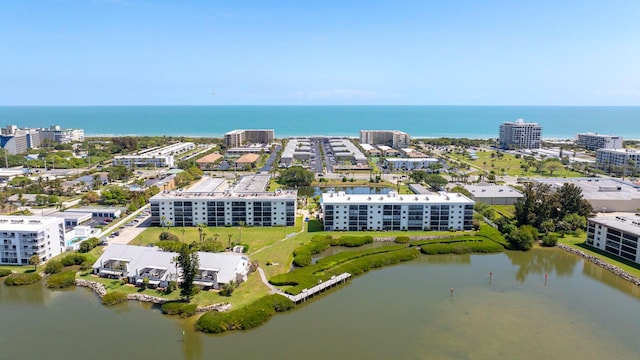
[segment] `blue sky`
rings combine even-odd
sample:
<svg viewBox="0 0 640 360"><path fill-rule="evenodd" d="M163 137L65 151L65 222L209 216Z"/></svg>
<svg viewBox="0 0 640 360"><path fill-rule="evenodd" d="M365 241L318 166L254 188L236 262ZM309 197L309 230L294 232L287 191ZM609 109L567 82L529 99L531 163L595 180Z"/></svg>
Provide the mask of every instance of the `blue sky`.
<svg viewBox="0 0 640 360"><path fill-rule="evenodd" d="M640 0L596 1L513 1L350 1L263 1L65 0L4 0L0 5L0 105L342 105L347 104L384 105L640 105Z"/></svg>

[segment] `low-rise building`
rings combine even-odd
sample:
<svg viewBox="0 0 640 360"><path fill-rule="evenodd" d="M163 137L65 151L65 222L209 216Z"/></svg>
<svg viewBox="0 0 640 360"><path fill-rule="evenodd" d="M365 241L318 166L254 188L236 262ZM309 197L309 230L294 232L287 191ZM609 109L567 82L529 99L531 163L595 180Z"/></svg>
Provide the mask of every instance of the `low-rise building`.
<svg viewBox="0 0 640 360"><path fill-rule="evenodd" d="M221 161L223 158L223 156L217 153L213 153L202 157L196 160L196 163L199 168L203 170L207 170L214 169L217 163Z"/></svg>
<svg viewBox="0 0 640 360"><path fill-rule="evenodd" d="M391 192L385 195L347 194L343 192L331 192L322 194L321 202L325 231L337 231L392 230L396 231L403 230L415 231L428 230L470 230L472 226L473 209L474 201L459 193L435 193L427 195L400 195L396 192Z"/></svg>
<svg viewBox="0 0 640 360"><path fill-rule="evenodd" d="M174 226L195 226L199 224L205 224L212 227L221 226L237 226L244 224L251 226L294 226L297 203L297 190L280 190L273 192L236 192L232 190L227 190L223 192L205 192L199 193L176 191L168 191L157 194L150 199L152 225L157 226L170 224Z"/></svg>
<svg viewBox="0 0 640 360"><path fill-rule="evenodd" d="M92 217L101 218L109 218L114 219L120 217L122 213L122 209L118 208L106 207L97 207L93 208L85 207L81 207L79 208L70 208L65 210L65 212L90 214Z"/></svg>
<svg viewBox="0 0 640 360"><path fill-rule="evenodd" d="M586 244L622 258L632 261L636 263L640 263L640 255L638 243L640 236L640 217L614 216L600 216L588 219Z"/></svg>
<svg viewBox="0 0 640 360"><path fill-rule="evenodd" d="M512 205L516 203L518 199L525 197L521 192L507 185L498 185L482 182L475 185L464 185L464 188L471 193L471 198L477 202L482 202L491 205Z"/></svg>
<svg viewBox="0 0 640 360"><path fill-rule="evenodd" d="M350 161L354 164L359 164L363 165L369 163L366 157L349 139L343 138L330 138L329 143L336 159L344 161Z"/></svg>
<svg viewBox="0 0 640 360"><path fill-rule="evenodd" d="M175 156L194 150L196 146L191 142L182 142L163 147L146 150L133 155L125 155L113 157L113 165L122 165L130 168L137 167L173 167L175 164Z"/></svg>
<svg viewBox="0 0 640 360"><path fill-rule="evenodd" d="M280 162L281 166L289 167L294 164L294 160L307 161L311 159L311 155L310 142L309 138L292 138L289 139L285 148L282 153L280 158Z"/></svg>
<svg viewBox="0 0 640 360"><path fill-rule="evenodd" d="M608 178L535 178L534 182L549 184L554 190L566 183L574 184L581 189L583 198L589 202L595 211L600 212L625 212L636 211L640 206L640 187L633 184L616 179Z"/></svg>
<svg viewBox="0 0 640 360"><path fill-rule="evenodd" d="M439 163L439 160L436 158L385 158L385 164L388 168L396 171L401 170L424 170L428 169L435 164Z"/></svg>
<svg viewBox="0 0 640 360"><path fill-rule="evenodd" d="M635 168L636 169L640 169L640 151L629 149L596 149L596 165L600 168L608 171L612 167L617 167L624 168L628 170Z"/></svg>
<svg viewBox="0 0 640 360"><path fill-rule="evenodd" d="M257 162L261 155L250 153L249 154L245 154L238 158L235 162L236 167L241 169L250 168Z"/></svg>
<svg viewBox="0 0 640 360"><path fill-rule="evenodd" d="M37 255L42 262L49 260L64 251L65 247L65 230L64 219L52 217L10 216L0 216L0 264L17 265L28 265L30 256Z"/></svg>
<svg viewBox="0 0 640 360"><path fill-rule="evenodd" d="M139 286L147 279L149 287L157 287L166 288L170 281L182 282L182 272L173 260L179 254L172 252L165 252L158 248L115 244L111 244L93 265L94 273L102 277L110 278L125 279L130 283ZM243 255L232 253L217 253L197 252L199 264L194 281L195 285L208 289L219 289L221 285L227 284L232 282L238 284L246 281L249 269L249 258Z"/></svg>

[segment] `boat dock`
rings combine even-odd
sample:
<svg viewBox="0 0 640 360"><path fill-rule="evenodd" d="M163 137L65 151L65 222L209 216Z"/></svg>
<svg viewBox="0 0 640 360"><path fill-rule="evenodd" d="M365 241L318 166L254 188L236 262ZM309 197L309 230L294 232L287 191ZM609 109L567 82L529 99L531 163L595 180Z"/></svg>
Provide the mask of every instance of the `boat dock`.
<svg viewBox="0 0 640 360"><path fill-rule="evenodd" d="M289 299L294 302L297 303L305 301L316 294L321 292L337 284L345 282L348 278L352 277L350 273L343 273L336 276L332 276L329 280L322 282L315 286L309 289L303 289L300 293L296 295L292 295L279 291L277 293L288 298Z"/></svg>

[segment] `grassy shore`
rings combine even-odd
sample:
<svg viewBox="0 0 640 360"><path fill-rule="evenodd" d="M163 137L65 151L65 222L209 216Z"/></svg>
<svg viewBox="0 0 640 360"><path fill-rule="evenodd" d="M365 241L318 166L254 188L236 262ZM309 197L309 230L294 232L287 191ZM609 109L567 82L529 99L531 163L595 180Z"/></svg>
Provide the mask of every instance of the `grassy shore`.
<svg viewBox="0 0 640 360"><path fill-rule="evenodd" d="M563 244L582 251L587 254L597 257L603 261L616 266L632 275L640 278L640 265L612 255L603 251L589 246L585 244L586 238L586 234L579 236L575 236L567 235L563 238L559 238L559 242Z"/></svg>

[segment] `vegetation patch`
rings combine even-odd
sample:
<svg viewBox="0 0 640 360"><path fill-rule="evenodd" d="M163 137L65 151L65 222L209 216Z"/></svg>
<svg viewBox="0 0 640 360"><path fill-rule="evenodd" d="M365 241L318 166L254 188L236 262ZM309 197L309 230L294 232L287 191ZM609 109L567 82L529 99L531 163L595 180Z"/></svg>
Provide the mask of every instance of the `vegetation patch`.
<svg viewBox="0 0 640 360"><path fill-rule="evenodd" d="M163 314L170 315L177 315L183 318L192 316L196 314L197 306L196 304L192 304L181 302L169 302L162 305L161 309L162 309Z"/></svg>
<svg viewBox="0 0 640 360"><path fill-rule="evenodd" d="M293 256L294 254L293 264L299 267L304 267L310 265L312 261L312 255L318 254L333 246L357 247L371 243L374 241L372 236L342 236L338 238L334 238L329 235L315 235L308 244L302 246L294 250Z"/></svg>
<svg viewBox="0 0 640 360"><path fill-rule="evenodd" d="M67 255L60 259L61 264L66 267L66 266L81 265L86 259L85 255L74 253Z"/></svg>
<svg viewBox="0 0 640 360"><path fill-rule="evenodd" d="M56 260L51 260L46 263L44 271L47 274L53 274L60 273L62 270L63 266L61 262Z"/></svg>
<svg viewBox="0 0 640 360"><path fill-rule="evenodd" d="M231 330L247 330L261 325L265 323L274 315L278 312L283 312L291 309L295 307L295 303L284 297L276 294L272 294L261 298L249 305L229 312L224 312L210 311L201 316L196 323L196 329L203 332L210 333L220 333Z"/></svg>
<svg viewBox="0 0 640 360"><path fill-rule="evenodd" d="M0 277L4 277L9 275L13 272L11 270L7 269L0 269Z"/></svg>
<svg viewBox="0 0 640 360"><path fill-rule="evenodd" d="M404 261L412 260L418 256L419 252L415 249L407 247L403 245L390 245L377 248L359 251L341 253L318 260L315 264L310 265L303 268L296 269L288 273L280 274L270 278L269 282L274 285L279 286L292 286L285 291L291 294L298 294L305 288L310 288L316 285L321 281L325 281L329 279L333 276L348 272L354 275L363 273L371 269Z"/></svg>
<svg viewBox="0 0 640 360"><path fill-rule="evenodd" d="M123 292L118 291L114 291L109 293L102 297L102 303L105 305L110 306L122 303L128 300L127 298L127 294Z"/></svg>
<svg viewBox="0 0 640 360"><path fill-rule="evenodd" d="M400 244L407 244L410 242L410 238L407 236L399 236L394 239L394 241L395 243Z"/></svg>
<svg viewBox="0 0 640 360"><path fill-rule="evenodd" d="M49 276L46 282L46 286L49 288L54 288L58 289L72 287L70 286L75 286L75 281L76 271L64 271L62 272L53 274Z"/></svg>
<svg viewBox="0 0 640 360"><path fill-rule="evenodd" d="M7 276L5 280L5 284L9 286L16 286L32 284L37 282L41 280L40 275L34 272L30 273L14 273Z"/></svg>
<svg viewBox="0 0 640 360"><path fill-rule="evenodd" d="M497 243L486 239L467 236L463 236L445 240L439 240L420 246L420 251L424 254L430 255L441 254L446 254L485 253L494 253L503 251L504 247Z"/></svg>

